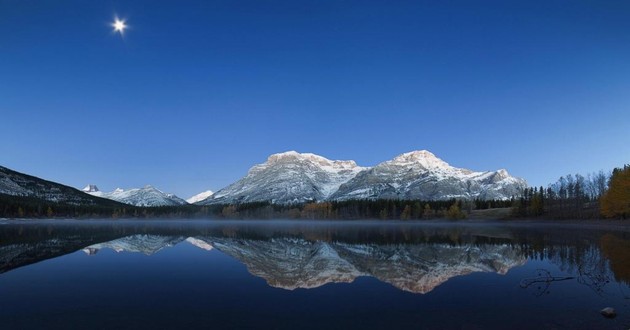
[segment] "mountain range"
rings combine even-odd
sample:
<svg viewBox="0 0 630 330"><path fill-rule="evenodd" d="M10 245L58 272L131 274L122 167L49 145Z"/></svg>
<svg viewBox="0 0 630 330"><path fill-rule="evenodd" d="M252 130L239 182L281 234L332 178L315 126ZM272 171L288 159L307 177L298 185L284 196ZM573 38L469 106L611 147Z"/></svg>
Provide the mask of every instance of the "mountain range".
<svg viewBox="0 0 630 330"><path fill-rule="evenodd" d="M40 199L48 201L76 205L109 205L105 199L136 206L175 206L193 203L198 205L227 204L254 202L269 202L279 204L301 203L315 201L341 201L355 199L417 199L421 200L480 199L494 199L505 200L519 196L527 184L525 180L513 177L505 170L479 172L451 166L427 150L407 152L373 167L364 167L351 160L331 160L315 154L291 151L270 155L266 162L253 166L243 178L216 192L206 191L192 197L186 201L172 194L165 193L149 185L142 188L124 190L119 188L111 192L102 192L94 185L86 186L83 191L0 167L0 194Z"/></svg>
<svg viewBox="0 0 630 330"><path fill-rule="evenodd" d="M498 199L505 200L518 196L527 185L525 180L513 177L505 170L479 172L451 166L428 151L422 150L402 154L389 161L383 162L373 167L360 167L353 161L330 160L317 155L292 151L271 155L265 163L256 165L249 170L246 176L234 183L218 191L209 197L196 203L201 205L214 204L224 204L265 201L281 204L315 201L361 199L415 199L428 200L469 199Z"/></svg>
<svg viewBox="0 0 630 330"><path fill-rule="evenodd" d="M83 192L95 196L114 200L123 203L138 206L150 207L155 206L174 206L187 204L186 201L172 194L165 193L157 189L150 185L140 188L125 190L118 188L111 192L101 192L96 185L90 184L83 189Z"/></svg>

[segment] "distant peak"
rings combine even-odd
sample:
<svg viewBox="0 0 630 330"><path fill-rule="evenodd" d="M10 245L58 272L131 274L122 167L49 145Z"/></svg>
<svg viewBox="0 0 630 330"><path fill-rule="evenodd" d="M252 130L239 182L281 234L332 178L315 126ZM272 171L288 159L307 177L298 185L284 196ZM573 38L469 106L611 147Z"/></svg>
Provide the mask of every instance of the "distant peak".
<svg viewBox="0 0 630 330"><path fill-rule="evenodd" d="M98 186L91 184L88 185L82 189L82 191L87 192L99 192Z"/></svg>

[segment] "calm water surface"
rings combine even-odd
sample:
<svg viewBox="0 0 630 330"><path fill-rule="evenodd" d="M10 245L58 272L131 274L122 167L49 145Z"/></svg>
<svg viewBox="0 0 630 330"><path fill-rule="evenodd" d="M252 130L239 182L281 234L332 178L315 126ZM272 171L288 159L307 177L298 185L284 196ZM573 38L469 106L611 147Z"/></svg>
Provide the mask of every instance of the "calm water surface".
<svg viewBox="0 0 630 330"><path fill-rule="evenodd" d="M229 222L183 221L58 221L0 221L0 318L3 329L135 328L292 329L397 329L402 328L425 329L628 329L630 324L630 229L620 226L477 223L332 222L244 221ZM598 312L605 307L614 307L619 315L613 319L604 318Z"/></svg>

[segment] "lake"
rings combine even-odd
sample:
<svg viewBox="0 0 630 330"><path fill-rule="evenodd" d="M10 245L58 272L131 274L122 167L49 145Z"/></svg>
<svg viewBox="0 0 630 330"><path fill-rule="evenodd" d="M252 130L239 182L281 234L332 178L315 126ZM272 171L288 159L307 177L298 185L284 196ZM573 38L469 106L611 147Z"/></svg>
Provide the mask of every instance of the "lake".
<svg viewBox="0 0 630 330"><path fill-rule="evenodd" d="M365 221L109 221L4 221L0 222L0 318L3 329L135 328L292 329L494 329L628 329L630 324L630 228L617 225L591 225L535 223L395 222ZM616 318L604 318L599 311L606 307L614 307L618 314Z"/></svg>

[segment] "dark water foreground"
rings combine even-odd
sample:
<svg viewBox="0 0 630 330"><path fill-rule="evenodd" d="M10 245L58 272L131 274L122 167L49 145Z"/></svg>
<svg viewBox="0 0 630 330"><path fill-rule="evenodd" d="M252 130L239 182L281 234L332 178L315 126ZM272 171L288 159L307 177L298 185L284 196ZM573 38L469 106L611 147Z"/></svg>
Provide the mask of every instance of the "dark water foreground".
<svg viewBox="0 0 630 330"><path fill-rule="evenodd" d="M290 329L489 329L629 329L630 319L630 228L609 226L552 224L341 222L294 222L271 221L250 222L148 221L142 222L62 221L12 222L4 221L0 223L0 328L5 329L135 328ZM598 311L605 307L614 307L618 313L616 319L603 318Z"/></svg>

